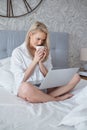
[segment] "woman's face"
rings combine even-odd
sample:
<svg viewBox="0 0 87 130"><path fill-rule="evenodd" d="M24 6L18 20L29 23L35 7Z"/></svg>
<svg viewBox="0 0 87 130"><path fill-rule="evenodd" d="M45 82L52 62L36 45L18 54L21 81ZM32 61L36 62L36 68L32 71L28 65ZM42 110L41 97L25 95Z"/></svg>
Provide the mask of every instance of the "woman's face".
<svg viewBox="0 0 87 130"><path fill-rule="evenodd" d="M46 34L45 33L40 31L36 31L35 33L30 32L30 47L36 48L36 46L44 45L44 43L46 39Z"/></svg>

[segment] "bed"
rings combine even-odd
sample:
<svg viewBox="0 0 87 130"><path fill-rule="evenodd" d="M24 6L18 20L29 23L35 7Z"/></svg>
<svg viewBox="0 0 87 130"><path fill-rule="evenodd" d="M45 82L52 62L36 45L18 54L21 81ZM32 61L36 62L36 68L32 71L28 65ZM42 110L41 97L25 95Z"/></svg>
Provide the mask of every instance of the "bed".
<svg viewBox="0 0 87 130"><path fill-rule="evenodd" d="M85 80L81 80L80 82L72 92L74 95L73 97L64 101L56 102L38 103L40 104L35 103L33 104L26 101L18 97L17 97L12 93L14 85L14 78L11 72L10 71L10 59L12 51L12 50L23 42L25 37L26 31L11 31L1 30L0 33L0 84L0 130L51 130L86 130L87 126L87 104L85 100L87 96L87 89L86 84L87 86L87 81ZM68 43L69 35L68 33L60 32L50 32L51 50L52 59L53 67L56 68L65 68L69 67L68 60Z"/></svg>

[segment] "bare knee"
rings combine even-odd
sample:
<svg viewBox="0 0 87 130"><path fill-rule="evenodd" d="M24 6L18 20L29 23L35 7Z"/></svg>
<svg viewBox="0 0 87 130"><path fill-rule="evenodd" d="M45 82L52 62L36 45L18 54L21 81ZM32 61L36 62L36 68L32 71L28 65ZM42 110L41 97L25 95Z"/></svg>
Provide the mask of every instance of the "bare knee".
<svg viewBox="0 0 87 130"><path fill-rule="evenodd" d="M35 102L35 98L34 100L35 95L35 91L34 86L28 83L24 82L24 84L23 82L19 88L18 95L18 96L30 102Z"/></svg>

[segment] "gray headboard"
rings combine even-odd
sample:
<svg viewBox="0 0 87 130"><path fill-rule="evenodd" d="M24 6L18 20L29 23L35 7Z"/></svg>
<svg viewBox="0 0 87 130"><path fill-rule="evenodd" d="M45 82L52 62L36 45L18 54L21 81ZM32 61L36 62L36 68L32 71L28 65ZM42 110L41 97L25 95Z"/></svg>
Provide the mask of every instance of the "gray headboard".
<svg viewBox="0 0 87 130"><path fill-rule="evenodd" d="M50 32L50 43L52 58L53 66L59 68L64 68L68 67L68 44L69 34L64 32ZM25 38L26 32L27 31L18 31L4 30L0 30L0 59L3 58L10 56L11 56L12 50L16 47L23 43Z"/></svg>

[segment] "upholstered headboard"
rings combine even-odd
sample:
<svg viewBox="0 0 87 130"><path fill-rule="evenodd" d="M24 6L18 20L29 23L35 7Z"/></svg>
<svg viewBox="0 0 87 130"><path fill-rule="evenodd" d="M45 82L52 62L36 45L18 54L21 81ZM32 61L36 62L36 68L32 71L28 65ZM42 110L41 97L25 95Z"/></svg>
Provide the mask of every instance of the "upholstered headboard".
<svg viewBox="0 0 87 130"><path fill-rule="evenodd" d="M64 68L68 67L68 42L69 34L64 32L50 32L50 43L52 58L52 62L54 67L60 68ZM10 56L11 56L12 50L24 42L25 37L26 33L26 31L18 31L4 30L0 30L0 59L3 58Z"/></svg>

